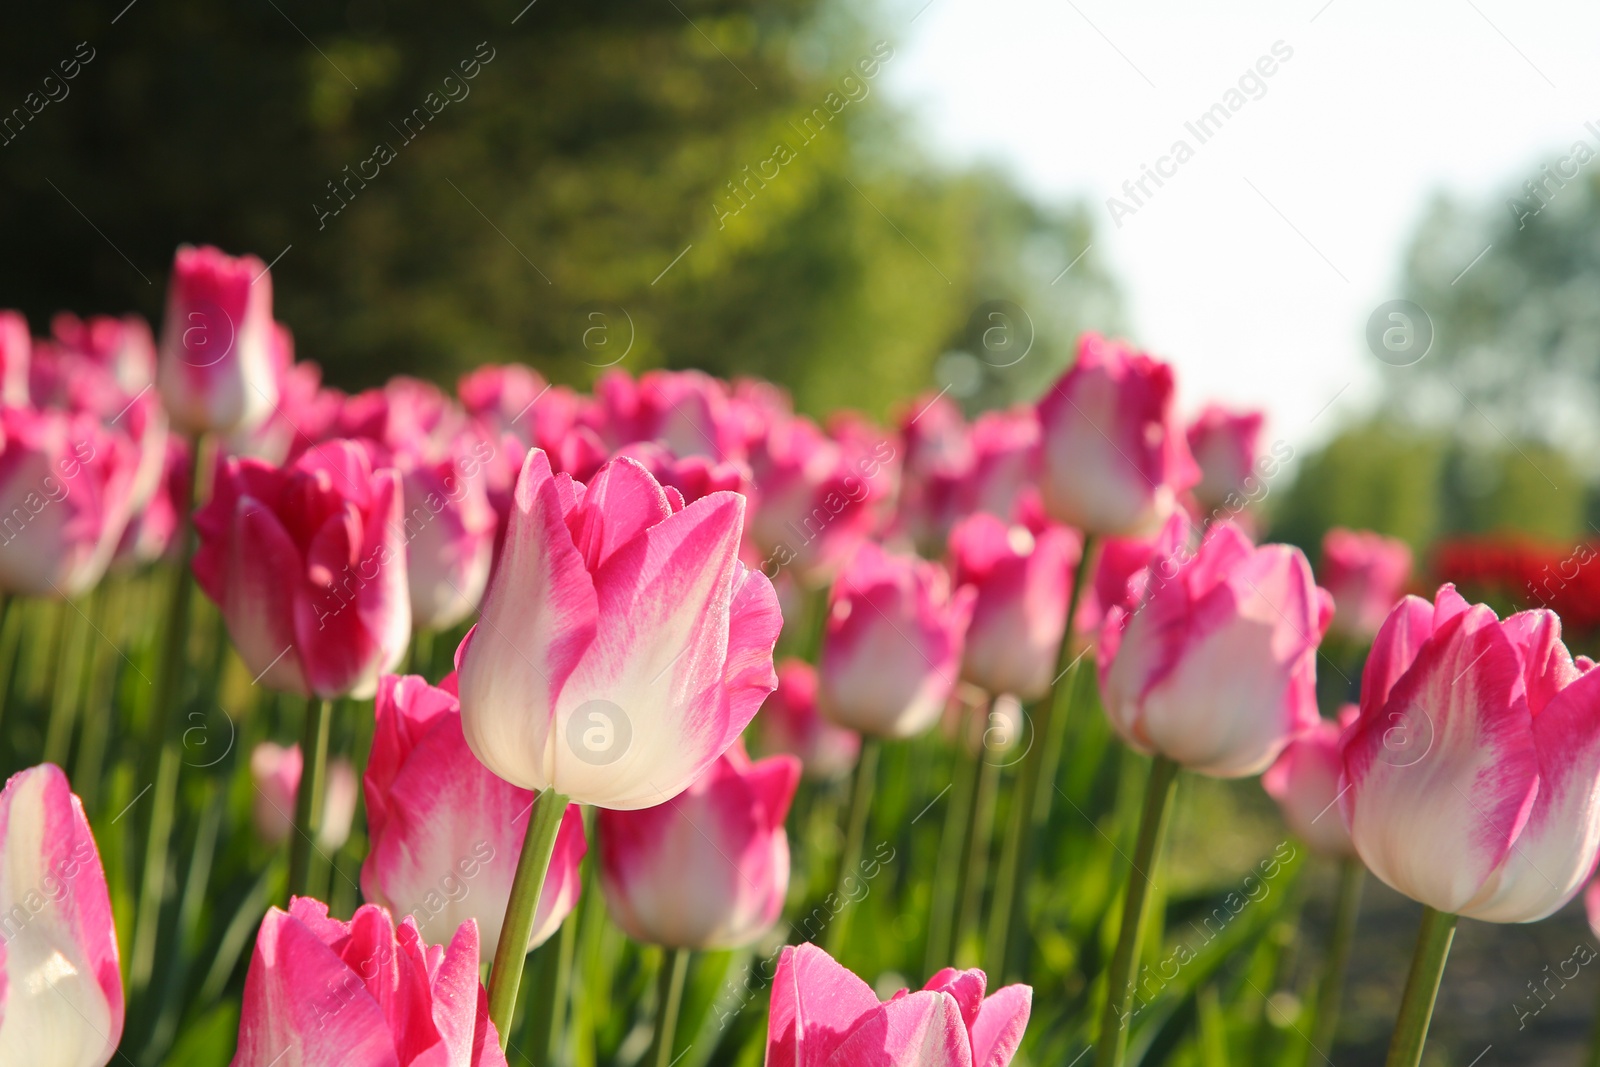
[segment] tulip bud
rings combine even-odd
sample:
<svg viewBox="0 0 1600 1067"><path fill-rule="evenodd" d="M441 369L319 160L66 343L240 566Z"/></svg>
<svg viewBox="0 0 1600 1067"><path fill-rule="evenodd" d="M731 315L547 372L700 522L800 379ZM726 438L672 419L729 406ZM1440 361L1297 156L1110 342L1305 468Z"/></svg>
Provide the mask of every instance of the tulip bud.
<svg viewBox="0 0 1600 1067"><path fill-rule="evenodd" d="M100 857L80 801L73 795L65 775L55 765L45 764L13 774L0 794L0 1063L31 1067L104 1067L115 1054L125 1022L115 925Z"/></svg>
<svg viewBox="0 0 1600 1067"><path fill-rule="evenodd" d="M1403 594L1412 567L1412 553L1404 542L1372 532L1333 528L1324 535L1319 576L1321 583L1333 596L1335 607L1332 628L1337 632L1362 641L1370 640Z"/></svg>
<svg viewBox="0 0 1600 1067"><path fill-rule="evenodd" d="M447 676L437 689L418 676L384 676L375 701L375 735L363 782L371 846L360 873L363 896L396 912L406 909L426 938L437 940L453 933L465 920L475 920L485 943L497 945L535 795L495 776L472 754L463 735L454 675ZM527 949L536 948L555 932L576 903L580 891L579 865L587 849L579 807L570 804L562 816Z"/></svg>
<svg viewBox="0 0 1600 1067"><path fill-rule="evenodd" d="M871 987L816 946L810 943L782 948L772 985L766 1056L767 1067L811 1067L822 1064L870 1064L885 1067L1008 1067L1021 1042L1031 1010L1032 987L1020 984L1007 986L986 997L987 978L982 970L941 969L918 993L901 990L890 1000L881 1004Z"/></svg>
<svg viewBox="0 0 1600 1067"><path fill-rule="evenodd" d="M963 640L972 613L973 589L966 587L952 593L949 575L939 564L888 554L873 543L863 544L831 590L819 666L819 706L830 721L871 736L902 738L921 733L937 720L959 677Z"/></svg>
<svg viewBox="0 0 1600 1067"><path fill-rule="evenodd" d="M1340 743L1343 732L1355 721L1359 710L1355 705L1345 705L1336 722L1319 718L1308 730L1291 741L1276 761L1262 776L1263 789L1277 802L1288 828L1318 854L1336 858L1352 856L1355 852L1337 804L1341 770Z"/></svg>
<svg viewBox="0 0 1600 1067"><path fill-rule="evenodd" d="M1041 433L1041 489L1046 510L1058 521L1098 536L1133 536L1154 533L1175 508L1179 496L1200 478L1173 412L1174 382L1171 367L1123 344L1088 333L1080 341L1078 359L1038 404Z"/></svg>
<svg viewBox="0 0 1600 1067"><path fill-rule="evenodd" d="M26 318L19 311L0 311L0 404L7 406L26 406L29 402L29 375L32 340Z"/></svg>
<svg viewBox="0 0 1600 1067"><path fill-rule="evenodd" d="M1187 430L1187 445L1200 470L1200 479L1193 489L1196 500L1208 512L1221 510L1238 511L1252 494L1248 490L1248 484L1255 476L1254 466L1259 453L1260 437L1266 416L1257 411L1235 413L1213 403L1205 408Z"/></svg>
<svg viewBox="0 0 1600 1067"><path fill-rule="evenodd" d="M974 458L964 499L970 510L987 512L1009 520L1018 519L1018 506L1023 495L1038 483L1040 429L1037 414L1033 407L1025 405L1002 411L990 411L979 415L972 425L971 436Z"/></svg>
<svg viewBox="0 0 1600 1067"><path fill-rule="evenodd" d="M777 921L788 889L790 858L784 822L801 773L798 758L778 755L752 764L737 741L698 780L665 804L631 811L600 810L599 817L601 886L612 918L625 933L641 942L701 950L743 947L761 938Z"/></svg>
<svg viewBox="0 0 1600 1067"><path fill-rule="evenodd" d="M275 847L287 840L294 829L294 812L303 765L303 758L299 745L284 747L271 742L262 742L253 749L250 758L250 769L256 790L252 810L256 831L264 842ZM317 836L317 847L327 851L338 850L348 840L356 807L357 793L354 768L347 759L337 758L328 761L321 823Z"/></svg>
<svg viewBox="0 0 1600 1067"><path fill-rule="evenodd" d="M1600 850L1600 675L1588 661L1575 662L1560 639L1560 620L1548 610L1524 611L1501 621L1487 605L1470 605L1449 585L1444 585L1432 605L1412 595L1401 600L1380 628L1362 675L1360 716L1344 737L1340 800L1356 851L1368 868L1391 888L1440 911L1493 922L1528 922L1547 917L1575 896L1593 873Z"/></svg>
<svg viewBox="0 0 1600 1067"><path fill-rule="evenodd" d="M272 286L266 266L255 256L231 257L213 247L179 247L171 275L159 354L158 385L162 399L176 426L191 434L248 430L267 418L278 399L272 352Z"/></svg>
<svg viewBox="0 0 1600 1067"><path fill-rule="evenodd" d="M263 685L303 695L371 697L379 675L399 664L411 632L399 474L391 469L373 471L368 451L356 441L331 441L316 445L286 467L276 468L258 460L234 458L219 461L211 499L193 518L200 539L193 566L198 583L219 608L242 660Z"/></svg>
<svg viewBox="0 0 1600 1067"><path fill-rule="evenodd" d="M777 687L764 703L756 720L760 727L761 749L766 755L789 754L801 759L804 776L809 779L832 780L844 777L855 765L861 745L860 735L853 731L836 726L822 717L817 708L817 678L814 668L803 660L790 658L777 666Z"/></svg>
<svg viewBox="0 0 1600 1067"><path fill-rule="evenodd" d="M480 935L470 920L455 931L447 947L427 944L409 916L396 927L386 909L373 904L362 905L348 923L329 917L326 905L308 898L292 897L288 912L270 907L261 924L244 985L237 1050L230 1067L310 1067L322 1064L384 1064L405 1067L506 1067L496 1028L487 1015L487 997L478 979Z"/></svg>
<svg viewBox="0 0 1600 1067"><path fill-rule="evenodd" d="M1142 604L1131 611L1115 606L1108 612L1099 644L1100 671L1106 714L1122 739L1141 753L1162 755L1198 773L1225 778L1258 775L1274 761L1288 742L1316 721L1315 658L1332 609L1325 592L1316 587L1303 554L1286 544L1255 547L1229 522L1209 527L1198 549L1151 559Z"/></svg>
<svg viewBox="0 0 1600 1067"><path fill-rule="evenodd" d="M953 581L976 590L972 618L966 634L961 670L963 678L992 694L1010 694L1028 702L1045 694L1054 678L1074 571L1082 544L1072 531L1058 526L1045 529L1036 537L1024 526L1011 526L993 515L979 513L962 520L950 534Z"/></svg>
<svg viewBox="0 0 1600 1067"><path fill-rule="evenodd" d="M520 475L503 552L484 600L481 619L457 652L463 727L473 752L497 775L526 789L552 789L579 802L626 810L663 803L687 787L738 737L776 683L771 656L781 623L776 595L768 578L743 566L738 557L745 501L734 493L716 492L685 506L678 491L661 487L639 463L622 457L606 464L586 486L552 470L544 451L530 451Z"/></svg>

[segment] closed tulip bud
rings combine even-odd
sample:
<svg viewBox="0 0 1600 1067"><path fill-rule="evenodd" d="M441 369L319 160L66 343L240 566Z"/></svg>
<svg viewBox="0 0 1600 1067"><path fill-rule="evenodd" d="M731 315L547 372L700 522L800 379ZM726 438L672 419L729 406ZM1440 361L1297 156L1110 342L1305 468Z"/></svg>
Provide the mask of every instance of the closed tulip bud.
<svg viewBox="0 0 1600 1067"><path fill-rule="evenodd" d="M175 425L189 433L246 431L261 423L272 411L277 399L277 383L272 350L272 284L266 267L256 256L230 257L214 247L179 247L171 276L160 344L157 381L161 398Z"/></svg>
<svg viewBox="0 0 1600 1067"><path fill-rule="evenodd" d="M1324 591L1317 588L1302 552L1284 544L1256 547L1229 522L1209 527L1198 549L1151 559L1143 601L1131 611L1115 606L1108 612L1098 648L1105 711L1121 738L1139 752L1164 756L1193 771L1227 779L1259 774L1275 760L1288 742L1316 721L1315 658L1332 607Z"/></svg>
<svg viewBox="0 0 1600 1067"><path fill-rule="evenodd" d="M1080 340L1078 359L1038 404L1041 432L1041 490L1046 510L1058 521L1098 536L1135 536L1154 533L1175 509L1179 496L1197 482L1200 475L1173 414L1174 380L1171 367L1123 344L1088 333Z"/></svg>
<svg viewBox="0 0 1600 1067"><path fill-rule="evenodd" d="M740 735L776 682L771 656L782 621L771 581L738 560L745 500L736 494L718 491L685 506L678 491L660 486L639 463L623 458L608 462L586 486L552 470L543 450L530 451L519 479L502 554L484 600L481 619L457 652L463 724L469 746L491 771L522 788L555 792L598 807L628 809L661 804L686 788Z"/></svg>
<svg viewBox="0 0 1600 1067"><path fill-rule="evenodd" d="M286 748L271 742L262 742L253 749L250 758L250 769L255 788L252 812L257 833L266 844L280 846L293 833L293 819L298 789L303 769L303 757L298 744ZM337 850L348 840L356 807L357 785L353 766L346 759L333 759L328 762L321 824L317 836L317 847L329 851Z"/></svg>
<svg viewBox="0 0 1600 1067"><path fill-rule="evenodd" d="M99 582L114 555L129 520L140 460L139 448L125 435L106 430L92 413L0 407L0 589L13 594L59 598L77 597Z"/></svg>
<svg viewBox="0 0 1600 1067"><path fill-rule="evenodd" d="M27 320L23 314L17 311L5 310L0 312L0 403L9 406L26 406L29 402L29 372L32 340Z"/></svg>
<svg viewBox="0 0 1600 1067"><path fill-rule="evenodd" d="M830 595L819 666L819 706L832 722L871 736L901 738L918 735L938 719L959 677L964 636L971 616L975 594L969 586L952 592L949 575L939 564L888 554L873 543L864 544L834 585Z"/></svg>
<svg viewBox="0 0 1600 1067"><path fill-rule="evenodd" d="M671 800L655 807L626 811L600 810L598 821L601 885L610 915L622 930L637 941L677 948L712 950L748 946L770 930L779 917L789 884L790 854L784 822L801 773L799 759L780 755L752 763L737 740L701 777Z"/></svg>
<svg viewBox="0 0 1600 1067"><path fill-rule="evenodd" d="M1575 662L1560 639L1560 620L1548 610L1525 611L1500 621L1488 606L1468 604L1451 585L1444 585L1432 604L1410 595L1395 607L1377 634L1362 677L1360 716L1345 738L1340 800L1356 851L1369 869L1394 889L1439 911L1495 922L1527 922L1547 917L1575 896L1594 871L1600 848L1600 675L1588 661Z"/></svg>
<svg viewBox="0 0 1600 1067"><path fill-rule="evenodd" d="M360 906L348 923L329 917L325 903L295 896L286 911L270 907L261 924L244 985L237 1050L230 1067L321 1067L332 1064L386 1064L395 1067L504 1067L506 1063L479 979L479 934L470 920L455 931L447 947L427 944L409 916L396 927L386 909L373 904Z"/></svg>
<svg viewBox="0 0 1600 1067"><path fill-rule="evenodd" d="M466 745L453 674L435 688L420 677L387 675L381 680L375 704L375 734L363 783L371 845L360 875L364 897L415 919L424 938L440 941L466 921L475 919L485 944L498 943L518 858L527 829L535 795L494 776ZM576 902L580 890L579 864L588 849L578 805L569 805L562 817L527 948L535 948L555 933Z"/></svg>
<svg viewBox="0 0 1600 1067"><path fill-rule="evenodd" d="M801 759L804 776L809 779L832 780L842 778L855 766L862 741L858 733L835 725L821 716L817 707L817 678L814 668L803 660L791 658L777 665L777 687L764 703L756 721L759 725L762 751L766 754L789 754Z"/></svg>
<svg viewBox="0 0 1600 1067"><path fill-rule="evenodd" d="M411 627L399 474L392 469L373 470L367 449L353 441L321 442L281 469L254 459L229 458L219 462L211 499L193 518L200 542L193 564L198 583L219 608L242 660L259 681L274 689L326 698L348 695L364 700L375 692L379 675L393 668L404 654Z"/></svg>
<svg viewBox="0 0 1600 1067"><path fill-rule="evenodd" d="M972 510L986 512L1011 520L1018 518L1018 509L1022 496L1038 483L1040 429L1036 410L1031 406L1025 405L1002 411L990 411L979 415L972 425L971 436L974 459L964 500Z"/></svg>
<svg viewBox="0 0 1600 1067"><path fill-rule="evenodd" d="M1200 481L1192 488L1196 499L1205 511L1224 510L1237 511L1254 495L1249 484L1256 476L1255 467L1260 448L1260 439L1265 417L1260 411L1236 412L1212 403L1205 408L1187 430L1188 447L1200 470Z"/></svg>
<svg viewBox="0 0 1600 1067"><path fill-rule="evenodd" d="M962 677L992 694L1010 694L1026 701L1043 696L1054 677L1080 541L1072 531L1055 525L1034 535L1024 526L1012 526L992 515L979 513L962 520L950 534L953 581L976 590L971 622L967 629L961 666Z"/></svg>
<svg viewBox="0 0 1600 1067"><path fill-rule="evenodd" d="M1332 627L1336 632L1358 640L1370 640L1403 594L1412 568L1412 553L1404 542L1372 532L1334 528L1325 533L1318 576L1321 583L1333 595L1335 610Z"/></svg>
<svg viewBox="0 0 1600 1067"><path fill-rule="evenodd" d="M104 1067L116 1053L124 1025L124 1004L114 921L101 860L81 804L59 767L47 763L12 775L0 795L0 1063L31 1067Z"/></svg>
<svg viewBox="0 0 1600 1067"><path fill-rule="evenodd" d="M1354 705L1346 705L1335 721L1320 718L1305 732L1292 740L1262 778L1263 789L1276 801L1289 829L1318 854L1336 858L1352 856L1355 851L1337 804L1341 770L1340 743L1343 732L1355 721L1359 709Z"/></svg>
<svg viewBox="0 0 1600 1067"><path fill-rule="evenodd" d="M765 1067L824 1067L829 1064L858 1064L867 1067L1008 1067L1019 1048L1031 1010L1032 987L1019 984L1004 987L986 997L987 978L983 971L947 968L934 975L919 993L900 992L881 1004L871 987L813 944L783 947L773 979Z"/></svg>

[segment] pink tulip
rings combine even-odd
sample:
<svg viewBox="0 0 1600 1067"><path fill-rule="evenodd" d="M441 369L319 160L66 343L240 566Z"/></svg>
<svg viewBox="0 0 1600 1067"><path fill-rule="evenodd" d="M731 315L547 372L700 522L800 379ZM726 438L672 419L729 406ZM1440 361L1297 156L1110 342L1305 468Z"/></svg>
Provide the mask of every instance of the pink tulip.
<svg viewBox="0 0 1600 1067"><path fill-rule="evenodd" d="M1588 661L1574 662L1560 639L1560 620L1549 610L1522 611L1502 621L1485 605L1469 605L1450 584L1440 587L1433 605L1409 595L1394 608L1378 633L1362 677L1360 717L1344 738L1341 803L1356 851L1369 869L1392 888L1438 910L1493 922L1529 922L1548 916L1576 895L1593 874L1600 849L1600 675Z"/></svg>
<svg viewBox="0 0 1600 1067"><path fill-rule="evenodd" d="M143 508L136 511L125 528L113 562L113 567L119 569L141 566L163 558L174 550L190 498L191 450L182 436L168 434L162 474L153 494Z"/></svg>
<svg viewBox="0 0 1600 1067"><path fill-rule="evenodd" d="M127 435L106 430L98 417L90 413L0 407L0 589L19 595L70 598L79 596L98 583L114 555L130 517L140 460L138 448Z"/></svg>
<svg viewBox="0 0 1600 1067"><path fill-rule="evenodd" d="M617 454L637 460L663 487L670 486L679 491L686 503L691 503L710 493L724 491L741 493L748 499L752 495L751 476L748 466L738 461L718 461L699 454L677 457L663 446L653 442L639 442L622 447Z"/></svg>
<svg viewBox="0 0 1600 1067"><path fill-rule="evenodd" d="M1255 477L1255 466L1260 450L1260 436L1266 418L1260 411L1236 412L1215 404L1205 407L1187 431L1187 445L1200 470L1200 478L1193 491L1201 507L1208 511L1220 510L1239 511L1242 507L1247 483Z"/></svg>
<svg viewBox="0 0 1600 1067"><path fill-rule="evenodd" d="M31 1067L104 1067L115 1055L125 1022L115 925L100 857L82 806L59 767L47 763L13 774L0 794L0 1063Z"/></svg>
<svg viewBox="0 0 1600 1067"><path fill-rule="evenodd" d="M1006 986L985 998L987 979L983 971L945 969L934 975L919 993L902 991L881 1004L869 985L810 943L783 948L773 980L765 1066L775 1067L1007 1067L1018 1050L1031 1010L1032 988L1022 984Z"/></svg>
<svg viewBox="0 0 1600 1067"><path fill-rule="evenodd" d="M371 697L379 675L393 668L403 655L411 632L399 476L393 469L373 470L367 449L353 441L318 443L286 467L276 468L253 458L219 460L211 499L193 518L200 541L193 568L201 588L218 605L239 654L253 675L266 686L304 695Z"/></svg>
<svg viewBox="0 0 1600 1067"><path fill-rule="evenodd" d="M800 758L805 777L826 780L842 778L855 766L862 740L856 732L833 725L821 716L817 707L817 678L814 668L802 659L790 658L777 665L777 687L764 703L756 721L759 725L762 751L769 755L788 754Z"/></svg>
<svg viewBox="0 0 1600 1067"><path fill-rule="evenodd" d="M666 802L687 787L738 737L776 683L771 657L781 623L776 595L767 577L747 570L738 557L745 501L736 494L718 491L685 506L678 491L660 486L639 463L625 458L609 461L586 486L552 471L544 451L533 450L522 468L501 560L484 600L481 619L457 652L463 725L470 747L490 770L522 788L554 791L599 807L632 809Z"/></svg>
<svg viewBox="0 0 1600 1067"><path fill-rule="evenodd" d="M257 833L264 842L275 847L286 841L293 831L296 799L303 768L303 756L298 744L286 748L271 742L262 742L253 749L250 758L250 769L255 789L252 811ZM328 761L321 825L317 834L317 847L327 851L338 850L348 839L356 809L357 786L354 768L347 759L337 758Z"/></svg>
<svg viewBox="0 0 1600 1067"><path fill-rule="evenodd" d="M26 406L29 401L28 387L32 340L27 320L19 311L3 310L0 314L0 404L7 406Z"/></svg>
<svg viewBox="0 0 1600 1067"><path fill-rule="evenodd" d="M968 587L952 592L948 573L937 564L886 553L874 543L864 544L831 589L819 666L819 706L830 721L871 736L902 738L919 734L937 720L959 677L964 636L972 613L975 592Z"/></svg>
<svg viewBox="0 0 1600 1067"><path fill-rule="evenodd" d="M793 756L776 756L752 763L737 740L703 775L673 799L659 806L629 811L599 811L601 885L610 915L623 931L637 941L673 947L712 950L748 946L770 930L779 917L789 885L790 854L784 822L800 776L800 761Z"/></svg>
<svg viewBox="0 0 1600 1067"><path fill-rule="evenodd" d="M363 782L371 846L360 875L365 898L414 918L425 938L441 940L467 920L476 920L485 944L497 944L535 794L497 778L477 760L465 743L453 674L435 689L419 676L384 676L375 702L375 735ZM574 906L580 891L579 864L587 849L579 807L569 804L559 828L528 946L529 951L551 937Z"/></svg>
<svg viewBox="0 0 1600 1067"><path fill-rule="evenodd" d="M975 458L972 435L957 403L942 394L918 397L905 409L900 430L904 451L899 497L895 506L895 530L932 556L940 553L954 523L969 510L967 504Z"/></svg>
<svg viewBox="0 0 1600 1067"><path fill-rule="evenodd" d="M1056 520L1098 536L1127 536L1153 533L1175 509L1179 496L1197 482L1200 476L1173 412L1174 382L1172 368L1122 343L1087 334L1080 341L1078 359L1038 404L1041 433L1041 489L1046 509Z"/></svg>
<svg viewBox="0 0 1600 1067"><path fill-rule="evenodd" d="M292 897L288 912L271 907L262 921L245 981L238 1045L230 1067L355 1067L368 1064L395 1067L503 1067L506 1063L478 976L480 936L470 920L457 929L447 947L426 944L410 916L396 927L386 909L369 903L357 909L349 923L329 917L326 905L309 898Z"/></svg>
<svg viewBox="0 0 1600 1067"><path fill-rule="evenodd" d="M751 537L764 555L762 569L770 579L784 569L792 569L802 583L813 587L827 583L877 525L876 509L893 491L896 452L892 443L884 440L869 443L865 435L849 434L843 443L826 434L807 418L795 417L774 424L753 450L751 461L759 504L750 520Z"/></svg>
<svg viewBox="0 0 1600 1067"><path fill-rule="evenodd" d="M657 442L677 456L703 456L716 461L744 459L743 422L731 401L727 384L699 371L651 370L635 381L621 369L611 369L601 376L594 389L594 405L585 412L584 420L614 449L636 442Z"/></svg>
<svg viewBox="0 0 1600 1067"><path fill-rule="evenodd" d="M1325 592L1315 586L1308 563L1298 549L1283 545L1254 546L1229 522L1210 527L1197 551L1152 558L1143 603L1132 611L1115 606L1108 612L1098 650L1106 714L1122 739L1141 753L1161 755L1202 774L1224 778L1257 775L1271 765L1288 742L1316 722L1315 659L1331 608Z"/></svg>
<svg viewBox="0 0 1600 1067"><path fill-rule="evenodd" d="M1404 542L1372 532L1333 528L1324 535L1319 579L1334 597L1335 611L1332 627L1338 632L1362 641L1371 639L1403 594L1412 568L1412 553Z"/></svg>
<svg viewBox="0 0 1600 1067"><path fill-rule="evenodd" d="M214 247L179 247L171 276L161 340L157 381L161 397L175 425L190 434L247 430L261 423L273 410L278 398L273 350L272 285L266 266L256 256L230 257Z"/></svg>
<svg viewBox="0 0 1600 1067"><path fill-rule="evenodd" d="M64 349L80 355L95 365L106 370L124 395L131 397L155 383L157 369L157 357L154 339L149 326L142 317L133 314L125 317L94 316L86 320L62 311L52 318L51 329L55 343Z"/></svg>
<svg viewBox="0 0 1600 1067"><path fill-rule="evenodd" d="M1289 829L1319 854L1337 858L1352 856L1355 851L1337 803L1341 770L1340 743L1342 733L1357 719L1358 707L1346 704L1335 721L1319 718L1307 731L1291 741L1276 761L1263 775L1262 784L1266 792L1276 801Z"/></svg>
<svg viewBox="0 0 1600 1067"><path fill-rule="evenodd" d="M1038 483L1040 430L1037 413L1032 406L1025 405L1006 410L984 412L974 421L971 431L973 462L964 501L969 510L986 512L1010 520L1017 519L1021 497Z"/></svg>
<svg viewBox="0 0 1600 1067"><path fill-rule="evenodd" d="M274 465L281 465L299 456L315 443L337 436L336 427L347 398L339 390L323 387L321 367L314 362L293 360L293 337L283 324L274 323L272 348L277 386L277 400L272 411L260 423L248 428L238 428L228 436L226 450L229 454L258 459Z"/></svg>
<svg viewBox="0 0 1600 1067"><path fill-rule="evenodd" d="M1043 696L1054 678L1080 542L1072 531L1055 525L1036 536L1023 526L1013 526L990 514L977 513L959 522L950 535L951 567L955 583L975 589L972 617L966 636L961 664L961 677L994 695L1009 694L1026 701Z"/></svg>

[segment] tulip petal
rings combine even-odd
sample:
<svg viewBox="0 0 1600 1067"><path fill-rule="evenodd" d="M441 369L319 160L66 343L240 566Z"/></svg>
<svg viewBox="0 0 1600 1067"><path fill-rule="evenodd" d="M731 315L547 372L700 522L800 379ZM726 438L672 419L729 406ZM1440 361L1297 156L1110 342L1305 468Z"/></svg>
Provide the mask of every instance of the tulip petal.
<svg viewBox="0 0 1600 1067"><path fill-rule="evenodd" d="M983 1002L976 1021L970 1027L974 1067L1007 1067L1020 1045L1031 1011L1032 987L1025 985L1015 984L1001 988Z"/></svg>
<svg viewBox="0 0 1600 1067"><path fill-rule="evenodd" d="M673 513L667 494L643 466L632 458L623 457L604 465L587 485L582 506L569 514L568 521L573 541L590 572L595 572L618 550Z"/></svg>
<svg viewBox="0 0 1600 1067"><path fill-rule="evenodd" d="M1419 597L1408 595L1392 610L1379 629L1365 664L1361 685L1363 703L1380 707L1387 702L1390 691L1415 660L1420 649L1434 631L1435 606Z"/></svg>
<svg viewBox="0 0 1600 1067"><path fill-rule="evenodd" d="M773 979L765 1067L821 1067L863 1019L877 1011L880 1005L870 986L814 945L805 943L782 949Z"/></svg>
<svg viewBox="0 0 1600 1067"><path fill-rule="evenodd" d="M1532 728L1539 769L1539 790L1526 824L1502 866L1461 913L1483 920L1528 922L1546 917L1574 897L1593 873L1600 848L1600 674L1588 672L1566 686L1533 719Z"/></svg>
<svg viewBox="0 0 1600 1067"><path fill-rule="evenodd" d="M1561 621L1554 612L1547 610L1532 610L1516 613L1504 620L1502 627L1518 650L1524 665L1524 677L1530 712L1536 718L1554 696L1581 674L1561 640Z"/></svg>
<svg viewBox="0 0 1600 1067"><path fill-rule="evenodd" d="M258 500L241 495L236 506L222 609L233 643L252 675L266 687L306 695L310 692L296 643L295 610L295 587L302 581L303 565L300 554L276 515Z"/></svg>
<svg viewBox="0 0 1600 1067"><path fill-rule="evenodd" d="M1345 741L1342 803L1358 853L1372 871L1392 887L1439 910L1454 913L1470 902L1510 851L1527 818L1538 788L1537 763L1517 653L1491 610L1480 605L1454 615L1421 646L1411 667L1394 685L1380 710L1364 712Z"/></svg>
<svg viewBox="0 0 1600 1067"><path fill-rule="evenodd" d="M913 1064L919 1067L972 1067L972 1053L969 1039L955 998L948 993L923 991L900 997L883 1004L851 1033L827 1061L828 1067L905 1067Z"/></svg>
<svg viewBox="0 0 1600 1067"><path fill-rule="evenodd" d="M963 971L948 966L933 975L923 987L925 991L947 992L955 998L960 1009L963 1023L969 1030L975 1023L984 999L987 980L983 970L972 969Z"/></svg>

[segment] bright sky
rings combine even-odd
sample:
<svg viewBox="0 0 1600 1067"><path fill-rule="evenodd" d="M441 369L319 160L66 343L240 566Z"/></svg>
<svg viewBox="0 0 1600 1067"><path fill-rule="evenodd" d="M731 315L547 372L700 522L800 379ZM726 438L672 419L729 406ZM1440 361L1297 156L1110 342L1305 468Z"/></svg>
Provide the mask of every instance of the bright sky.
<svg viewBox="0 0 1600 1067"><path fill-rule="evenodd" d="M1041 199L1086 198L1098 211L1098 248L1127 289L1135 339L1177 365L1185 410L1209 399L1264 406L1272 415L1271 435L1308 448L1362 412L1381 388L1379 365L1364 344L1366 322L1376 306L1397 295L1400 259L1430 197L1439 189L1476 200L1504 197L1581 138L1600 151L1600 138L1583 124L1600 120L1600 5L1552 0L1325 0L1114 3L1110 0L930 0L896 0L902 13L887 24L898 50L887 70L889 93L919 118L927 141L955 159L997 161ZM1293 52L1205 144L1185 129L1273 50ZM1194 154L1116 226L1104 204L1182 138Z"/></svg>

